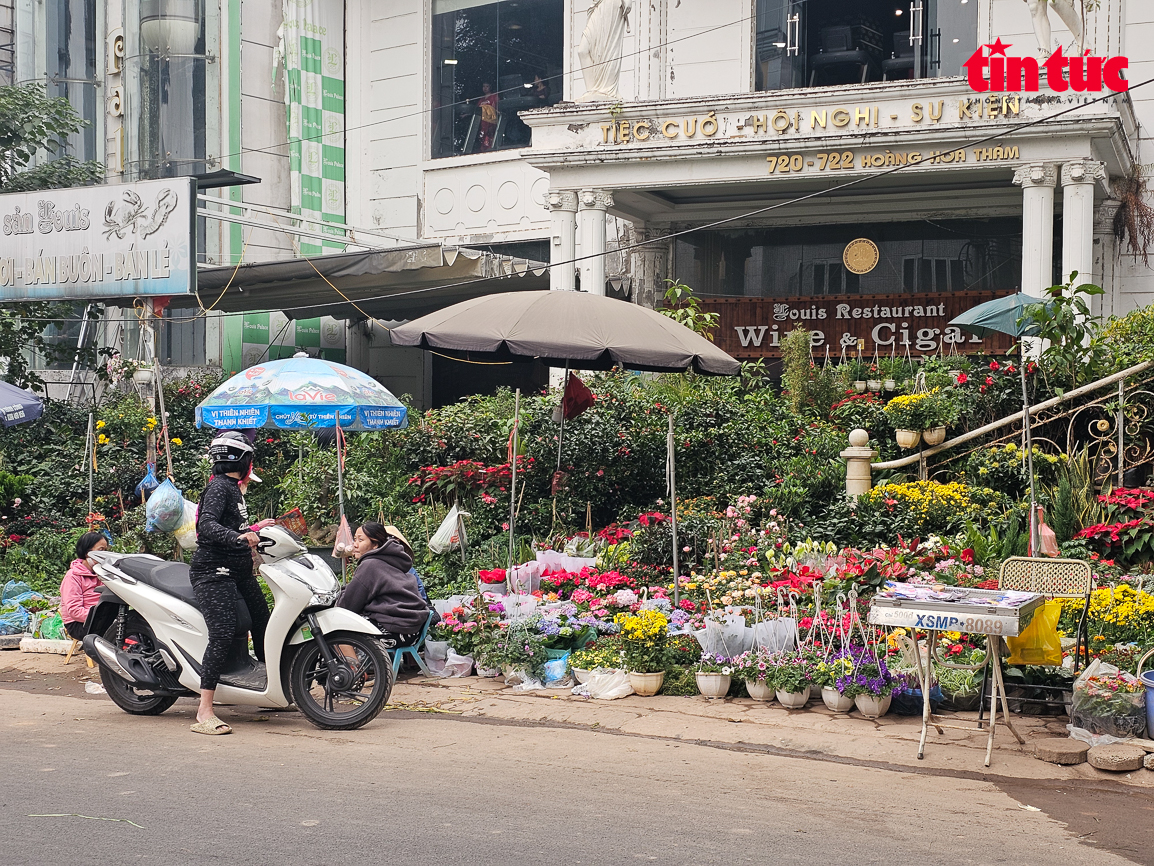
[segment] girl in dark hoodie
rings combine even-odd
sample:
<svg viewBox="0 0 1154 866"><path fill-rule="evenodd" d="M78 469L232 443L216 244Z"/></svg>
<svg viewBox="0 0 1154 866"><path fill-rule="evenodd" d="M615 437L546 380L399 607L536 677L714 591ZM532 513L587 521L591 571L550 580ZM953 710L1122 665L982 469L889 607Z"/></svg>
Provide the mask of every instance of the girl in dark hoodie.
<svg viewBox="0 0 1154 866"><path fill-rule="evenodd" d="M429 618L429 608L421 596L415 575L411 573L412 557L402 542L388 533L382 523L368 522L359 527L354 536L354 556L358 561L355 575L338 598L336 605L366 617L383 632L382 641L387 648L412 645Z"/></svg>

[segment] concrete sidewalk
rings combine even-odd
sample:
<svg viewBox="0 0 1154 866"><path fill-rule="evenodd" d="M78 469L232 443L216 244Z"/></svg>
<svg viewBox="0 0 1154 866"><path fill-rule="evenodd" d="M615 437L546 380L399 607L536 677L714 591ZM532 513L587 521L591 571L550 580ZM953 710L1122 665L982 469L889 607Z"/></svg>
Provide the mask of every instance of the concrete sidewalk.
<svg viewBox="0 0 1154 866"><path fill-rule="evenodd" d="M1036 717L1011 714L1015 726L1027 743L1021 746L1003 725L998 726L990 769L983 766L988 732L976 729L976 712L943 714L944 722L974 726L972 731L945 729L941 736L931 727L923 760L916 759L921 718L890 714L871 722L856 712L839 715L827 710L819 697L812 699L804 710L793 711L749 699L708 699L701 697L632 696L613 701L598 701L571 695L567 689L518 693L498 680L481 678L441 679L418 677L398 682L391 703L398 708L447 712L505 722L567 725L629 735L714 744L784 755L910 771L980 778L997 777L1043 780L1121 781L1127 784L1154 788L1154 772L1142 770L1129 774L1107 773L1083 764L1069 768L1050 764L1033 758L1033 743L1038 739L1067 736L1065 716Z"/></svg>
<svg viewBox="0 0 1154 866"><path fill-rule="evenodd" d="M609 702L574 696L566 689L518 693L498 679L470 678L435 679L417 676L400 680L394 690L389 709L451 714L486 723L571 728L692 743L893 770L978 779L1010 779L1116 783L1154 789L1154 772L1140 770L1130 774L1106 773L1084 764L1065 768L1033 758L1033 744L1037 739L1066 736L1066 717L1011 716L1027 744L1021 746L1002 724L997 730L991 768L983 767L988 732L976 729L976 712L944 714L945 722L973 726L972 730L946 729L940 736L931 727L923 761L916 758L921 718L890 714L878 720L865 720L856 711L847 715L831 713L817 696L804 710L793 711L745 698L712 700L701 697L633 696ZM65 667L62 656L0 651L0 681L21 682L31 691L64 689L64 693L83 694L83 679L98 679L98 670L88 670L81 655Z"/></svg>

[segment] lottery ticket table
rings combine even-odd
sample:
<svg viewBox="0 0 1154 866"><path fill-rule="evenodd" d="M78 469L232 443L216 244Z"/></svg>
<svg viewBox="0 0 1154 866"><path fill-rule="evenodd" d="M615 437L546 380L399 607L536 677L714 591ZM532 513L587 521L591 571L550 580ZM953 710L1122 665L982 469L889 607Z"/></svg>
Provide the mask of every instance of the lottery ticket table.
<svg viewBox="0 0 1154 866"><path fill-rule="evenodd" d="M1011 721L1000 664L1006 637L1019 635L1045 600L1042 594L1015 591L967 589L940 585L924 585L890 582L871 601L868 619L871 624L909 629L912 636L915 663L923 697L922 726L917 758L923 759L928 730L931 724L941 735L944 728L974 730L970 727L945 723L931 710L932 656L939 631L952 631L987 635L987 664L991 666L990 720L985 765L989 768L993 749L999 700L1005 723L1020 744L1025 742ZM929 651L923 658L918 633L924 631Z"/></svg>

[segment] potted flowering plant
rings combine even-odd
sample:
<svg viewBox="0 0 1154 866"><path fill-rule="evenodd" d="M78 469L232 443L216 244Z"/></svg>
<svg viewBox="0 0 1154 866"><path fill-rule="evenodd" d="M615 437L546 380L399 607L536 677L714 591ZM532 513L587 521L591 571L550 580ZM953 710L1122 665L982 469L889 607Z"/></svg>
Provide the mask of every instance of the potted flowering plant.
<svg viewBox="0 0 1154 866"><path fill-rule="evenodd" d="M883 410L891 426L895 429L897 441L900 447L910 449L916 447L921 437L921 430L925 429L924 418L924 405L931 396L927 393L915 393L896 396L890 400Z"/></svg>
<svg viewBox="0 0 1154 866"><path fill-rule="evenodd" d="M505 569L497 569L487 570L481 569L478 574L478 578L484 592L489 592L500 595L507 595L507 577Z"/></svg>
<svg viewBox="0 0 1154 866"><path fill-rule="evenodd" d="M585 682L592 671L599 668L606 669L620 669L623 665L623 640L617 635L610 636L606 635L600 638L573 653L570 658L570 665L575 677L579 683Z"/></svg>
<svg viewBox="0 0 1154 866"><path fill-rule="evenodd" d="M853 674L855 667L855 658L848 650L842 650L830 658L818 662L814 667L813 682L820 687L823 701L827 708L836 713L848 713L855 705L853 696L845 696L837 687L837 681L846 679Z"/></svg>
<svg viewBox="0 0 1154 866"><path fill-rule="evenodd" d="M664 614L655 610L642 610L634 614L618 614L614 621L620 626L623 643L625 667L629 670L631 686L638 695L647 696L656 694L660 689L664 679L665 654L668 629L668 620Z"/></svg>
<svg viewBox="0 0 1154 866"><path fill-rule="evenodd" d="M837 680L835 686L840 693L853 698L857 708L865 718L873 719L881 716L888 712L892 699L893 693L901 688L901 681L890 672L884 661L877 659L864 652L858 659L853 672Z"/></svg>
<svg viewBox="0 0 1154 866"><path fill-rule="evenodd" d="M1099 735L1106 734L1121 738L1142 737L1146 730L1145 687L1142 682L1130 674L1096 661L1075 683L1071 719L1073 725Z"/></svg>
<svg viewBox="0 0 1154 866"><path fill-rule="evenodd" d="M773 675L774 669L769 660L771 652L763 647L743 653L732 661L733 675L744 681L747 692L752 699L760 701L771 701L774 696Z"/></svg>
<svg viewBox="0 0 1154 866"><path fill-rule="evenodd" d="M705 698L723 698L727 693L731 683L731 676L733 672L732 660L721 654L703 653L699 661L698 668L695 676L698 689Z"/></svg>
<svg viewBox="0 0 1154 866"><path fill-rule="evenodd" d="M494 643L493 655L486 656L485 666L498 662L506 675L508 683L518 678L523 682L530 679L543 680L545 665L548 660L545 650L543 636L537 633L531 623L525 622L511 625L500 632Z"/></svg>
<svg viewBox="0 0 1154 866"><path fill-rule="evenodd" d="M800 709L808 702L812 687L813 663L803 652L779 652L768 657L767 662L773 668L772 681L777 699L782 706L791 709Z"/></svg>
<svg viewBox="0 0 1154 866"><path fill-rule="evenodd" d="M145 361L126 358L118 352L114 352L108 359L105 365L105 374L112 385L117 385L126 379L130 378L141 383L146 384L151 381L151 370Z"/></svg>
<svg viewBox="0 0 1154 866"><path fill-rule="evenodd" d="M947 392L934 391L922 403L922 440L931 447L942 443L945 438L947 426L956 422L959 412L957 405L947 396Z"/></svg>

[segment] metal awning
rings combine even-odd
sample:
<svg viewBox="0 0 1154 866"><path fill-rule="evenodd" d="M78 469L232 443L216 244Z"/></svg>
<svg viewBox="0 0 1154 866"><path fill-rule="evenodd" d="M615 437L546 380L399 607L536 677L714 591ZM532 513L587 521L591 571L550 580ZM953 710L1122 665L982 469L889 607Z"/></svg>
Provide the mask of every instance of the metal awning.
<svg viewBox="0 0 1154 866"><path fill-rule="evenodd" d="M409 320L463 300L497 292L548 289L548 268L542 263L471 249L428 244L241 265L197 268L197 289L202 306L226 312L280 310L291 318L310 318L324 315L353 320L365 318L363 313L382 319Z"/></svg>

